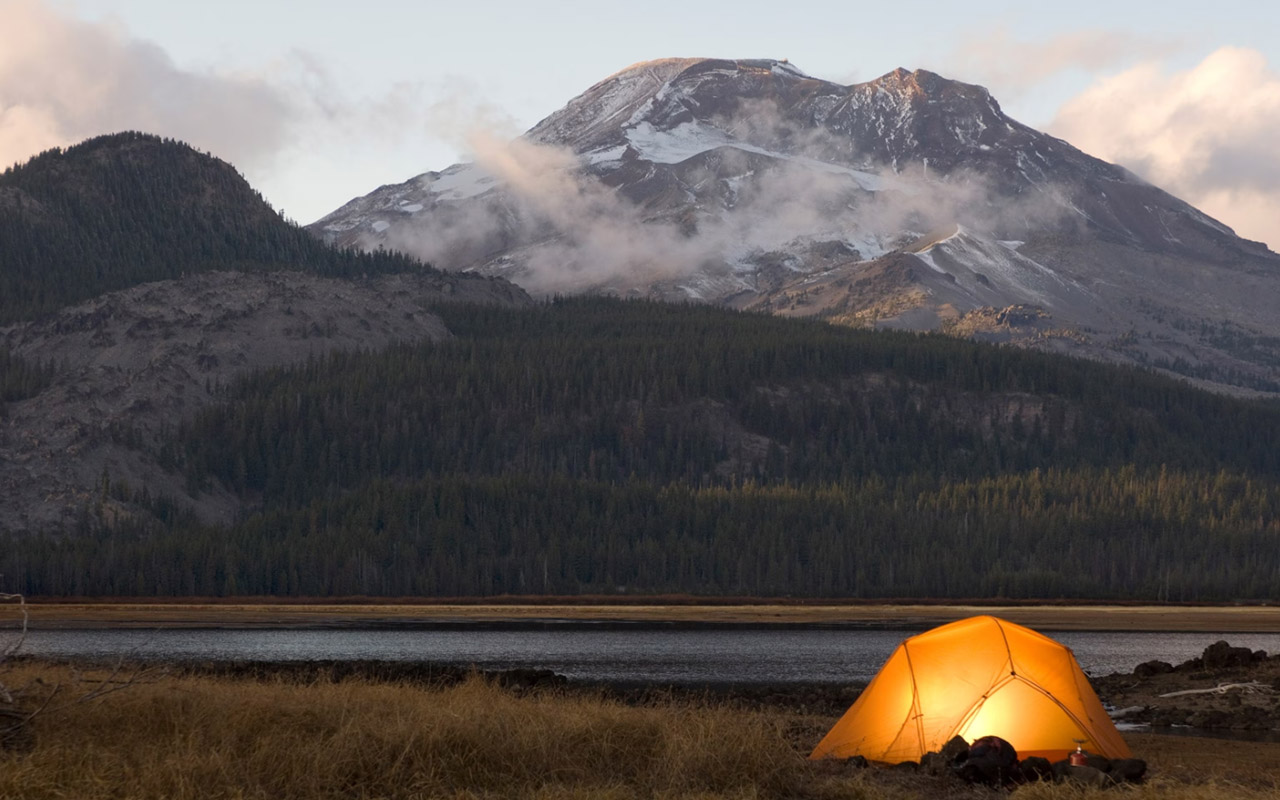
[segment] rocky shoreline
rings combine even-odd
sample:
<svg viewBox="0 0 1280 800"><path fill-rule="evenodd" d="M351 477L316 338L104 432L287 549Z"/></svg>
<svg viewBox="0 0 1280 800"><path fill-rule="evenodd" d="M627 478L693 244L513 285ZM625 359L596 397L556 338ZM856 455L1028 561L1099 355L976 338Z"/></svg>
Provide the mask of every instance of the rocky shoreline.
<svg viewBox="0 0 1280 800"><path fill-rule="evenodd" d="M1147 725L1156 733L1179 725L1206 731L1280 731L1280 656L1233 646L1224 640L1207 647L1201 656L1176 665L1161 661L1149 661L1139 665L1131 672L1090 678L1102 701L1114 708L1113 717L1120 722Z"/></svg>

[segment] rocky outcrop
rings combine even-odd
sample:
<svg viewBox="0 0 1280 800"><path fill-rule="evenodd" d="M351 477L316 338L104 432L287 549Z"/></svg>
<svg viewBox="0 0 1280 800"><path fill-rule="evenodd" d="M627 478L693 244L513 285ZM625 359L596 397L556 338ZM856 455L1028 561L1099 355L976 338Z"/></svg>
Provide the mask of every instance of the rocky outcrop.
<svg viewBox="0 0 1280 800"><path fill-rule="evenodd" d="M1138 665L1131 674L1111 675L1093 679L1096 688L1105 701L1123 710L1123 720L1128 723L1146 723L1156 727L1186 726L1214 730L1259 731L1280 730L1280 657L1219 641L1207 646L1202 655L1175 666L1164 661L1151 661Z"/></svg>

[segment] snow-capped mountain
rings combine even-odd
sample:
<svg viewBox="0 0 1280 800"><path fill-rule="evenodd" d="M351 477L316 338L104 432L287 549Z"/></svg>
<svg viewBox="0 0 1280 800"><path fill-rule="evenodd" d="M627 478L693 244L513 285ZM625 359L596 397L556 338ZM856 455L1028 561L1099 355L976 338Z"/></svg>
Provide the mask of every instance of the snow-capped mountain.
<svg viewBox="0 0 1280 800"><path fill-rule="evenodd" d="M593 86L512 143L476 135L475 160L378 189L309 226L320 237L346 245L406 250L445 268L506 276L536 292L601 291L713 302L853 324L933 329L1153 365L1215 383L1280 391L1280 257L1120 167L1103 162L1008 117L987 90L922 71L897 70L873 81L845 86L813 78L784 60L667 59L634 65Z"/></svg>

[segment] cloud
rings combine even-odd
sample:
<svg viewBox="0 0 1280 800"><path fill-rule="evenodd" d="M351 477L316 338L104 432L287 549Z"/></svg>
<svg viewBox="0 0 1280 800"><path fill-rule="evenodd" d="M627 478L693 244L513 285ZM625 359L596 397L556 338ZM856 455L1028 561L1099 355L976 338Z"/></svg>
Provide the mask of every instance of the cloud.
<svg viewBox="0 0 1280 800"><path fill-rule="evenodd" d="M91 136L130 128L178 138L243 166L259 165L288 143L291 125L302 112L283 90L258 77L190 71L180 68L158 46L133 38L113 24L84 22L63 16L38 0L0 0L0 135L0 164L9 165L49 147L67 145Z"/></svg>
<svg viewBox="0 0 1280 800"><path fill-rule="evenodd" d="M1280 154L1275 133L1280 129L1280 77L1260 52L1241 48L1222 48L1191 69L1171 72L1162 62L1147 62L1099 81L1063 105L1048 130L1097 157L1123 164L1138 174L1232 226L1241 236L1266 242L1273 249L1280 249Z"/></svg>
<svg viewBox="0 0 1280 800"><path fill-rule="evenodd" d="M516 136L491 109L476 108L464 143L474 163L443 178L451 187L480 179L495 180L501 190L437 205L430 213L388 230L386 244L453 270L483 264L498 255L520 270L511 277L537 293L643 289L657 281L678 281L696 273L725 274L734 262L777 259L769 254L796 249L796 240L856 242L865 257L905 244L904 232L923 234L954 223L1015 239L1025 228L1056 224L1066 213L1056 197L1023 198L1013 207L975 175L956 172L940 180L919 166L863 172L859 178L837 166L848 139L785 117L772 102L747 102L735 117L699 123L697 137L741 143L745 149L722 147L700 167L687 162L673 178L679 189L657 176L659 196L674 189L692 200L675 208L666 203L638 204L586 169L573 150ZM442 129L461 131L467 126L467 102L440 110ZM879 191L867 192L861 183L878 183Z"/></svg>
<svg viewBox="0 0 1280 800"><path fill-rule="evenodd" d="M1021 95L1061 72L1076 70L1096 73L1139 60L1165 57L1181 50L1181 45L1175 41L1116 31L1096 29L1071 31L1046 40L1034 41L1016 39L1007 28L998 28L985 36L968 39L944 60L947 65L966 80L984 85L1003 96Z"/></svg>

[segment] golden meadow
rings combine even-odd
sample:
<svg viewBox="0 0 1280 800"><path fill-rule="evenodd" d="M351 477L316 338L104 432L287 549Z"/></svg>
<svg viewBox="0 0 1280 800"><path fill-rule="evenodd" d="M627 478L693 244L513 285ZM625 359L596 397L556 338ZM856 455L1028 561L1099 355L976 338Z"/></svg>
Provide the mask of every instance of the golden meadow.
<svg viewBox="0 0 1280 800"><path fill-rule="evenodd" d="M757 711L726 702L671 696L633 705L585 690L511 691L477 676L451 686L429 687L367 680L295 682L155 673L124 676L19 660L0 671L0 683L25 689L26 702L42 709L33 722L34 744L25 752L0 752L0 798L167 798L285 799L290 798L758 798L897 798L992 797L992 792L898 769L851 770L838 763L811 763L803 757L835 718L777 709ZM1136 752L1152 761L1152 780L1143 787L1103 790L1057 785L1028 785L1014 790L1014 797L1036 799L1103 797L1200 799L1276 797L1280 745L1226 743L1150 735L1130 738Z"/></svg>

